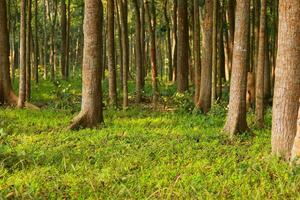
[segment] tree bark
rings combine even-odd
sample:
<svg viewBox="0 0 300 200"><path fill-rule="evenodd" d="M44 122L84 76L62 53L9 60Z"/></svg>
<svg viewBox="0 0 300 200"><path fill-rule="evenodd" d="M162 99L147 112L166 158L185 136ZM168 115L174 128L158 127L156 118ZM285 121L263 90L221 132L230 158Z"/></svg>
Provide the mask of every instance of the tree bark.
<svg viewBox="0 0 300 200"><path fill-rule="evenodd" d="M19 93L18 106L19 108L23 108L25 106L26 94L26 0L21 0L21 9L20 14L21 12L20 29L20 65L19 88Z"/></svg>
<svg viewBox="0 0 300 200"><path fill-rule="evenodd" d="M166 31L167 37L167 48L168 66L168 77L169 81L172 81L173 77L173 71L172 54L172 46L171 37L170 22L168 15L168 0L165 0L164 5L164 18L165 18L167 33Z"/></svg>
<svg viewBox="0 0 300 200"><path fill-rule="evenodd" d="M202 50L201 69L201 84L200 93L197 105L196 107L202 111L204 113L205 113L209 112L211 108L212 86L212 43L213 21L213 4L214 6L213 0L207 0L205 3L205 9L202 24L203 31L202 40L202 46L203 52Z"/></svg>
<svg viewBox="0 0 300 200"><path fill-rule="evenodd" d="M66 23L66 5L65 0L61 0L61 39L61 58L60 62L61 68L62 79L66 80L67 79L66 74L66 40Z"/></svg>
<svg viewBox="0 0 300 200"><path fill-rule="evenodd" d="M178 0L178 6L177 11L178 9L177 29L178 33L177 40L178 44L177 55L177 90L179 93L183 93L189 89L189 58L188 51L189 47L189 43L188 14L187 9L188 11L188 1L184 0Z"/></svg>
<svg viewBox="0 0 300 200"><path fill-rule="evenodd" d="M178 14L177 10L178 4L177 0L173 0L173 8L172 17L173 25L172 36L173 40L172 49L172 53L173 63L172 61L173 67L173 81L174 83L177 79L177 12Z"/></svg>
<svg viewBox="0 0 300 200"><path fill-rule="evenodd" d="M213 11L213 29L212 48L212 105L213 105L217 98L217 59L217 48L218 40L217 42L218 18L218 11L219 13L218 2L220 0L214 0Z"/></svg>
<svg viewBox="0 0 300 200"><path fill-rule="evenodd" d="M201 77L201 67L200 48L200 25L199 6L199 0L194 0L194 11L193 13L194 17L193 36L193 41L194 59L195 77L195 97L194 97L196 105L199 98L200 93Z"/></svg>
<svg viewBox="0 0 300 200"><path fill-rule="evenodd" d="M97 0L85 0L85 4L84 31L84 49L82 75L82 100L81 111L78 116L74 118L73 122L69 128L72 129L77 129L81 127L86 128L92 128L96 126L103 121L102 111L101 92L101 68L100 68L102 60L101 53L101 45L102 47L101 38L101 28L103 25L101 22L102 2Z"/></svg>
<svg viewBox="0 0 300 200"><path fill-rule="evenodd" d="M111 1L107 1L107 50L108 61L109 77L109 99L110 105L117 106L117 94L116 79L116 75L115 56L115 38L114 23L115 25L114 18L114 10L115 4L114 0L109 0Z"/></svg>
<svg viewBox="0 0 300 200"><path fill-rule="evenodd" d="M292 149L291 156L291 161L295 164L300 165L300 159L299 161L300 155L300 105L299 103L298 119L297 124L297 128L296 137L295 137Z"/></svg>
<svg viewBox="0 0 300 200"><path fill-rule="evenodd" d="M266 27L266 0L261 0L261 6L260 21L259 40L258 57L258 61L256 73L256 107L255 111L256 115L256 120L257 124L261 129L264 125L264 79L265 59L266 55L265 48L265 41L266 33L265 35Z"/></svg>
<svg viewBox="0 0 300 200"><path fill-rule="evenodd" d="M299 21L300 17L300 0L290 0L288 1L279 1L279 16L278 39L278 47L277 64L275 73L275 84L273 106L272 131L272 153L276 155L284 157L286 159L290 159L291 151L297 128L297 119L298 101L300 97L300 43L300 25Z"/></svg>
<svg viewBox="0 0 300 200"><path fill-rule="evenodd" d="M248 128L246 118L246 101L247 69L247 56L248 44L249 18L250 0L237 0L237 9L236 14L235 27L239 27L235 31L233 55L232 76L230 86L230 92L229 109L226 123L224 129L224 131L230 135L231 137L238 133L246 131Z"/></svg>

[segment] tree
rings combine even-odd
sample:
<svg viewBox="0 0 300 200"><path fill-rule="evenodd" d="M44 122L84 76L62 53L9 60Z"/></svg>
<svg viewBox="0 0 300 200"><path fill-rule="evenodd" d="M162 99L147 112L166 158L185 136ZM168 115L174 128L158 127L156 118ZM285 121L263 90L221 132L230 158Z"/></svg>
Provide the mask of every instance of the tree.
<svg viewBox="0 0 300 200"><path fill-rule="evenodd" d="M299 107L298 115L297 128L296 137L295 137L292 149L291 156L291 160L292 162L296 161L296 164L299 165L300 163L299 159L300 157L300 105Z"/></svg>
<svg viewBox="0 0 300 200"><path fill-rule="evenodd" d="M258 63L256 73L256 110L255 108L257 125L262 128L264 125L264 74L266 54L265 44L266 40L265 41L266 33L265 35L266 29L266 0L261 0L261 6L259 36L258 60Z"/></svg>
<svg viewBox="0 0 300 200"><path fill-rule="evenodd" d="M188 1L184 0L178 0L178 4L177 11L178 12L177 19L177 35L177 41L178 45L177 52L177 91L181 93L182 93L188 90L189 84L188 76L189 74L189 58L188 54L189 44L189 39L188 18Z"/></svg>
<svg viewBox="0 0 300 200"><path fill-rule="evenodd" d="M128 106L128 80L129 60L129 48L128 29L128 9L127 0L119 0L120 10L120 20L121 32L122 52L123 73L123 78L122 76L123 82L123 107L125 110Z"/></svg>
<svg viewBox="0 0 300 200"><path fill-rule="evenodd" d="M195 98L195 104L198 101L200 92L201 76L201 67L200 48L200 32L199 5L199 0L194 0L194 11L193 13L194 17L193 36L193 41L194 59L195 77L195 95L194 100Z"/></svg>
<svg viewBox="0 0 300 200"><path fill-rule="evenodd" d="M102 96L101 91L101 70L100 66L102 61L101 50L102 43L101 42L101 28L103 25L101 22L102 8L102 2L98 0L85 0L84 29L84 53L83 57L82 80L82 100L81 111L78 116L74 118L73 122L69 128L72 129L76 129L80 127L91 128L96 126L103 121L102 104L101 100Z"/></svg>
<svg viewBox="0 0 300 200"><path fill-rule="evenodd" d="M134 0L133 3L134 3L135 13L135 23L136 27L135 28L135 35L136 39L135 44L135 48L136 54L135 52L136 60L136 102L139 103L141 102L142 98L142 79L143 74L142 67L143 63L142 58L142 53L141 32L141 22L139 5L137 0Z"/></svg>
<svg viewBox="0 0 300 200"><path fill-rule="evenodd" d="M32 28L31 24L32 12L32 5L31 1L33 0L27 0L27 12L26 31L26 80L25 78L26 86L26 93L25 91L27 101L30 99L31 95L31 57L32 33Z"/></svg>
<svg viewBox="0 0 300 200"><path fill-rule="evenodd" d="M237 4L235 26L240 28L235 29L234 46L233 53L232 74L230 86L230 92L229 109L226 123L224 129L224 131L230 135L231 137L238 133L246 131L248 128L246 118L246 101L247 69L247 56L248 44L249 18L250 0L237 0Z"/></svg>
<svg viewBox="0 0 300 200"><path fill-rule="evenodd" d="M34 74L35 82L38 83L38 66L39 62L38 47L38 0L35 0L35 12L34 16L35 22L34 20L35 26L35 30L34 51Z"/></svg>
<svg viewBox="0 0 300 200"><path fill-rule="evenodd" d="M23 108L25 106L26 92L26 0L21 0L21 11L20 30L20 65L19 88L19 93L18 106L19 108Z"/></svg>
<svg viewBox="0 0 300 200"><path fill-rule="evenodd" d="M213 10L214 0L208 0L206 1L205 2L205 8L202 25L203 30L202 41L202 49L203 49L202 53L201 66L201 85L199 98L196 107L205 113L209 112L211 108L212 86L212 44L213 22Z"/></svg>
<svg viewBox="0 0 300 200"><path fill-rule="evenodd" d="M296 132L297 126L296 119L297 121L298 102L300 95L300 48L299 50L300 42L300 25L299 21L300 17L300 0L290 0L288 1L279 1L279 15L278 38L278 47L275 76L275 83L273 103L272 126L272 153L276 155L284 157L286 159L290 158L292 147Z"/></svg>
<svg viewBox="0 0 300 200"><path fill-rule="evenodd" d="M117 106L117 94L116 79L116 75L115 56L115 41L114 36L115 38L115 34L114 27L115 29L114 22L114 10L115 4L114 0L109 0L111 1L107 1L107 50L108 61L109 77L109 96L110 104L116 106Z"/></svg>
<svg viewBox="0 0 300 200"><path fill-rule="evenodd" d="M66 10L66 5L65 0L61 0L61 39L62 37L61 44L61 58L60 62L61 66L61 70L62 78L66 80L67 78L66 74L67 74L66 58L67 42L67 27Z"/></svg>
<svg viewBox="0 0 300 200"><path fill-rule="evenodd" d="M178 2L177 0L173 0L173 6L172 17L173 25L172 36L173 40L172 45L172 56L173 62L172 60L173 68L173 81L176 81L177 79L177 12Z"/></svg>
<svg viewBox="0 0 300 200"><path fill-rule="evenodd" d="M155 105L157 103L158 97L157 75L156 55L156 38L155 34L156 28L156 19L155 4L154 0L151 0L151 4L146 0L145 3L145 10L147 17L149 30L150 38L150 54L152 81L152 101Z"/></svg>

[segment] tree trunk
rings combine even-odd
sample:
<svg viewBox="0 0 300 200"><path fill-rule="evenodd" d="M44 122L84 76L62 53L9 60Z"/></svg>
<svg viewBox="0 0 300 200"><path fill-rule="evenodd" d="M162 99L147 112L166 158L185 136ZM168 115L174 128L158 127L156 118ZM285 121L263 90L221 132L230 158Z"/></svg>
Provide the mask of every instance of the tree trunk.
<svg viewBox="0 0 300 200"><path fill-rule="evenodd" d="M231 137L240 132L245 132L248 128L246 118L246 101L247 69L247 56L248 44L249 18L250 0L237 0L237 9L236 14L235 27L239 27L235 31L233 55L232 76L230 86L230 94L229 109L226 123L224 129L224 131L230 135Z"/></svg>
<svg viewBox="0 0 300 200"><path fill-rule="evenodd" d="M297 119L298 101L300 97L300 43L300 25L299 21L300 17L300 0L291 0L287 1L279 1L279 16L278 39L278 50L276 71L275 78L275 84L273 106L272 131L272 153L279 156L289 159L297 127Z"/></svg>
<svg viewBox="0 0 300 200"><path fill-rule="evenodd" d="M91 128L96 126L103 121L102 111L101 92L101 68L100 68L102 60L101 53L101 45L102 47L101 38L101 28L104 24L101 24L101 12L103 12L101 8L103 2L96 0L85 0L85 4L84 31L84 52L82 74L82 102L81 111L77 117L75 117L70 129L76 129L80 127L87 128Z"/></svg>
<svg viewBox="0 0 300 200"><path fill-rule="evenodd" d="M69 78L70 70L70 56L71 52L70 51L71 39L70 35L71 21L71 7L70 9L71 4L71 0L68 0L67 11L67 16L66 39L66 69L65 71L67 79Z"/></svg>
<svg viewBox="0 0 300 200"><path fill-rule="evenodd" d="M111 1L107 1L107 49L108 59L109 79L109 99L110 105L117 106L117 94L116 79L116 75L115 56L115 38L114 23L115 25L114 18L114 8L115 4L114 0L109 0Z"/></svg>
<svg viewBox="0 0 300 200"><path fill-rule="evenodd" d="M31 21L32 15L31 13L32 9L32 5L31 1L33 0L27 0L27 12L26 37L26 100L28 101L31 97L31 60L32 34L32 30Z"/></svg>
<svg viewBox="0 0 300 200"><path fill-rule="evenodd" d="M150 58L151 64L152 84L152 101L154 105L157 103L158 97L157 74L157 70L156 53L156 38L155 34L156 28L156 21L155 4L154 0L151 0L151 5L149 5L150 3L146 0L145 5L145 11L147 15L148 23L150 38Z"/></svg>
<svg viewBox="0 0 300 200"><path fill-rule="evenodd" d="M213 11L213 30L212 49L212 106L216 100L217 94L216 95L217 91L217 48L218 40L217 42L218 19L218 11L219 13L218 2L220 0L214 0Z"/></svg>
<svg viewBox="0 0 300 200"><path fill-rule="evenodd" d="M38 69L39 59L38 61L39 57L38 52L39 51L38 44L38 0L35 0L35 36L34 40L35 38L34 47L34 78L36 83L38 83L39 80L37 79L39 78L38 75Z"/></svg>
<svg viewBox="0 0 300 200"><path fill-rule="evenodd" d="M167 48L168 66L169 70L168 71L168 77L169 81L172 81L173 77L173 71L172 54L172 50L171 37L170 22L168 15L168 0L165 0L164 5L164 18L165 18L167 33L166 31L167 37Z"/></svg>
<svg viewBox="0 0 300 200"><path fill-rule="evenodd" d="M264 125L264 79L265 59L266 55L265 48L265 41L266 33L265 35L266 27L266 0L261 0L261 4L260 23L259 38L258 59L258 63L256 73L256 107L255 111L256 115L256 120L257 124L261 129Z"/></svg>
<svg viewBox="0 0 300 200"><path fill-rule="evenodd" d="M200 48L200 27L199 8L199 0L194 0L194 11L193 13L194 17L193 36L193 41L194 59L195 77L195 96L194 98L196 105L199 98L200 93L201 77L201 67Z"/></svg>
<svg viewBox="0 0 300 200"><path fill-rule="evenodd" d="M201 84L200 93L197 105L196 107L205 113L209 112L211 108L212 86L212 43L213 21L213 4L214 6L213 0L207 0L205 3L205 12L203 18L202 16L203 22L202 21L203 34L202 36L203 40L202 44L203 52L202 50L201 69Z"/></svg>
<svg viewBox="0 0 300 200"><path fill-rule="evenodd" d="M120 2L120 19L121 29L122 49L122 53L123 59L122 57L123 63L123 107L125 110L128 106L128 79L129 59L129 47L128 28L128 9L127 0L119 0Z"/></svg>
<svg viewBox="0 0 300 200"><path fill-rule="evenodd" d="M61 58L60 62L61 68L62 79L66 80L67 79L66 74L66 39L66 23L66 5L65 0L61 0L61 39Z"/></svg>
<svg viewBox="0 0 300 200"><path fill-rule="evenodd" d="M25 106L26 94L26 0L21 0L21 9L20 14L21 12L20 31L20 65L19 88L19 93L18 106L19 108L23 108Z"/></svg>
<svg viewBox="0 0 300 200"><path fill-rule="evenodd" d="M48 50L47 42L48 44L47 38L48 40L47 33L47 25L46 27L47 22L46 9L46 4L45 0L43 0L43 5L44 3L43 8L43 63L44 73L43 77L45 81L47 78L48 69L47 68L47 48Z"/></svg>
<svg viewBox="0 0 300 200"><path fill-rule="evenodd" d="M174 83L177 79L177 12L178 4L177 0L173 0L173 8L172 17L173 25L172 36L173 40L172 49L172 53L173 63L172 61L173 67L173 81Z"/></svg>
<svg viewBox="0 0 300 200"><path fill-rule="evenodd" d="M178 16L177 14L178 20L177 25L178 33L177 40L178 44L177 55L177 90L179 93L183 93L189 89L189 54L188 56L189 43L188 14L187 10L188 8L188 1L184 0L178 0Z"/></svg>

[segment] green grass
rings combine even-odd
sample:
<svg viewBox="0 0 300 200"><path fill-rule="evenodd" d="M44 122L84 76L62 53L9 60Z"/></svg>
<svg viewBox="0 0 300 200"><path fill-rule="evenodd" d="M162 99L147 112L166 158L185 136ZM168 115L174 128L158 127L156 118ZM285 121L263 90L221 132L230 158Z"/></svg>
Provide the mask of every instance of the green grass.
<svg viewBox="0 0 300 200"><path fill-rule="evenodd" d="M266 116L266 129L258 130L253 124L253 114L249 114L249 121L254 134L244 134L232 140L228 139L221 131L226 117L226 111L225 106L216 105L208 116L182 111L190 104L184 99L173 97L176 110L166 111L154 110L148 105L135 105L125 111L108 108L105 111L105 125L95 130L83 130L72 132L66 129L73 117L80 110L80 81L61 82L54 86L51 82L43 81L37 86L33 85L33 102L46 103L41 111L0 108L0 199L158 199L299 199L300 179L299 170L290 168L288 164L270 155L270 134L271 121L270 110ZM167 95L174 91L173 87L162 86L164 94ZM131 96L133 96L134 86L130 85ZM179 105L182 101L186 105Z"/></svg>

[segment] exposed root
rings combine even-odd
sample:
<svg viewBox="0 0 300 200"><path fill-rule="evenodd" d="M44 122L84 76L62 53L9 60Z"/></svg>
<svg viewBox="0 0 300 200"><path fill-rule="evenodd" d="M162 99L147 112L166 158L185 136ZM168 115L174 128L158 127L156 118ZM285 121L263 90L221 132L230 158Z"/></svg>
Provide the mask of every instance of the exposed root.
<svg viewBox="0 0 300 200"><path fill-rule="evenodd" d="M18 97L12 92L11 91L6 99L6 101L10 106L17 107L18 103ZM25 103L25 107L31 109L38 110L41 109L37 106L33 104L26 102Z"/></svg>
<svg viewBox="0 0 300 200"><path fill-rule="evenodd" d="M76 130L80 129L81 126L84 126L86 115L86 113L82 113L82 112L74 118L71 124L68 128L70 130Z"/></svg>

